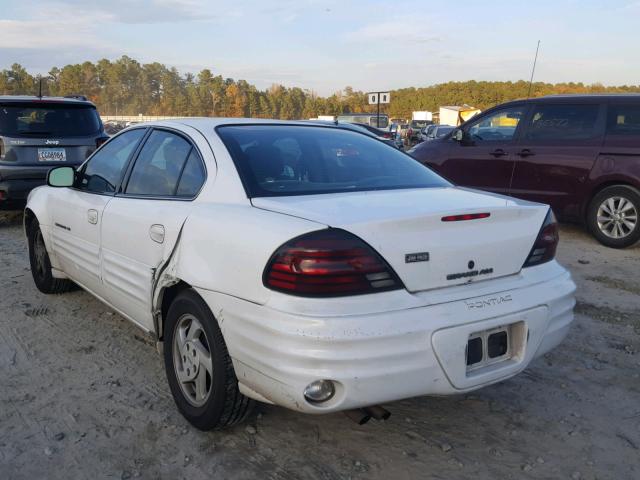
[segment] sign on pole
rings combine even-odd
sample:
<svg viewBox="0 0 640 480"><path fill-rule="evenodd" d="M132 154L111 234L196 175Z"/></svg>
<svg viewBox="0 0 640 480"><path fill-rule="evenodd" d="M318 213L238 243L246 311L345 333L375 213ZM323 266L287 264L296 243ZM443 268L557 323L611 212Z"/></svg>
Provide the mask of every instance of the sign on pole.
<svg viewBox="0 0 640 480"><path fill-rule="evenodd" d="M371 92L369 93L368 94L369 104L372 105L380 103L381 104L386 104L390 103L390 92Z"/></svg>

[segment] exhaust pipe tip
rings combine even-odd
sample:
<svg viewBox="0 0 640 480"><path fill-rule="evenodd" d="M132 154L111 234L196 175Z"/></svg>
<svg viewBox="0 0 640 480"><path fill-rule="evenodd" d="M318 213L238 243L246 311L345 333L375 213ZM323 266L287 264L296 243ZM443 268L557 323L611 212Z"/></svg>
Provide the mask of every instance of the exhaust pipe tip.
<svg viewBox="0 0 640 480"><path fill-rule="evenodd" d="M367 407L363 409L369 416L377 420L387 420L392 415L389 411L382 407L378 405Z"/></svg>
<svg viewBox="0 0 640 480"><path fill-rule="evenodd" d="M363 425L367 423L371 419L371 415L370 415L363 409L354 409L352 410L345 410L344 413L347 417L359 425Z"/></svg>

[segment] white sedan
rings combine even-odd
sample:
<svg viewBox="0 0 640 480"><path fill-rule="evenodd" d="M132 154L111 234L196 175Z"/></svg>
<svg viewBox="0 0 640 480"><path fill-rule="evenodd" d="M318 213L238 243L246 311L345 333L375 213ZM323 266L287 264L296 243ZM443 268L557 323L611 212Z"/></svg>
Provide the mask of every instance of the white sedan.
<svg viewBox="0 0 640 480"><path fill-rule="evenodd" d="M568 272L554 260L558 237L556 222L548 206L455 187L407 155L364 134L327 125L243 119L187 119L135 125L114 136L77 169L63 166L50 170L47 185L34 190L29 197L24 219L35 286L45 293L61 293L76 283L162 342L167 378L179 411L198 429L222 428L244 419L255 400L313 414L345 410L360 421L387 416L380 404L416 396L457 394L486 386L520 373L531 361L560 343L572 323L575 286Z"/></svg>

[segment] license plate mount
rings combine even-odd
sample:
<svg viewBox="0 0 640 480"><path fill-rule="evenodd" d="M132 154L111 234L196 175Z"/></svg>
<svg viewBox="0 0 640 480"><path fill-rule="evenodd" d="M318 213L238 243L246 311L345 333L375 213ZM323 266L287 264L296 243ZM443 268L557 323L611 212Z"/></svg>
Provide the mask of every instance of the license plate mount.
<svg viewBox="0 0 640 480"><path fill-rule="evenodd" d="M66 150L63 148L38 148L38 161L43 162L66 162Z"/></svg>

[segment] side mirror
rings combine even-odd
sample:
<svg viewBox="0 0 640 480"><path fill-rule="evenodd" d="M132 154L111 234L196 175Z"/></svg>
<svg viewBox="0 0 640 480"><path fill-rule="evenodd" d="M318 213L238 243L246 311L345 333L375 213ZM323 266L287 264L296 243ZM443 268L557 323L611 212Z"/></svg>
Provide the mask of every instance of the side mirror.
<svg viewBox="0 0 640 480"><path fill-rule="evenodd" d="M453 139L459 142L460 142L463 140L464 136L464 134L462 130L460 129L456 129L452 136Z"/></svg>
<svg viewBox="0 0 640 480"><path fill-rule="evenodd" d="M57 167L50 170L47 175L47 185L53 187L69 187L73 186L75 177L75 170L73 167L65 166L60 166L62 167Z"/></svg>

